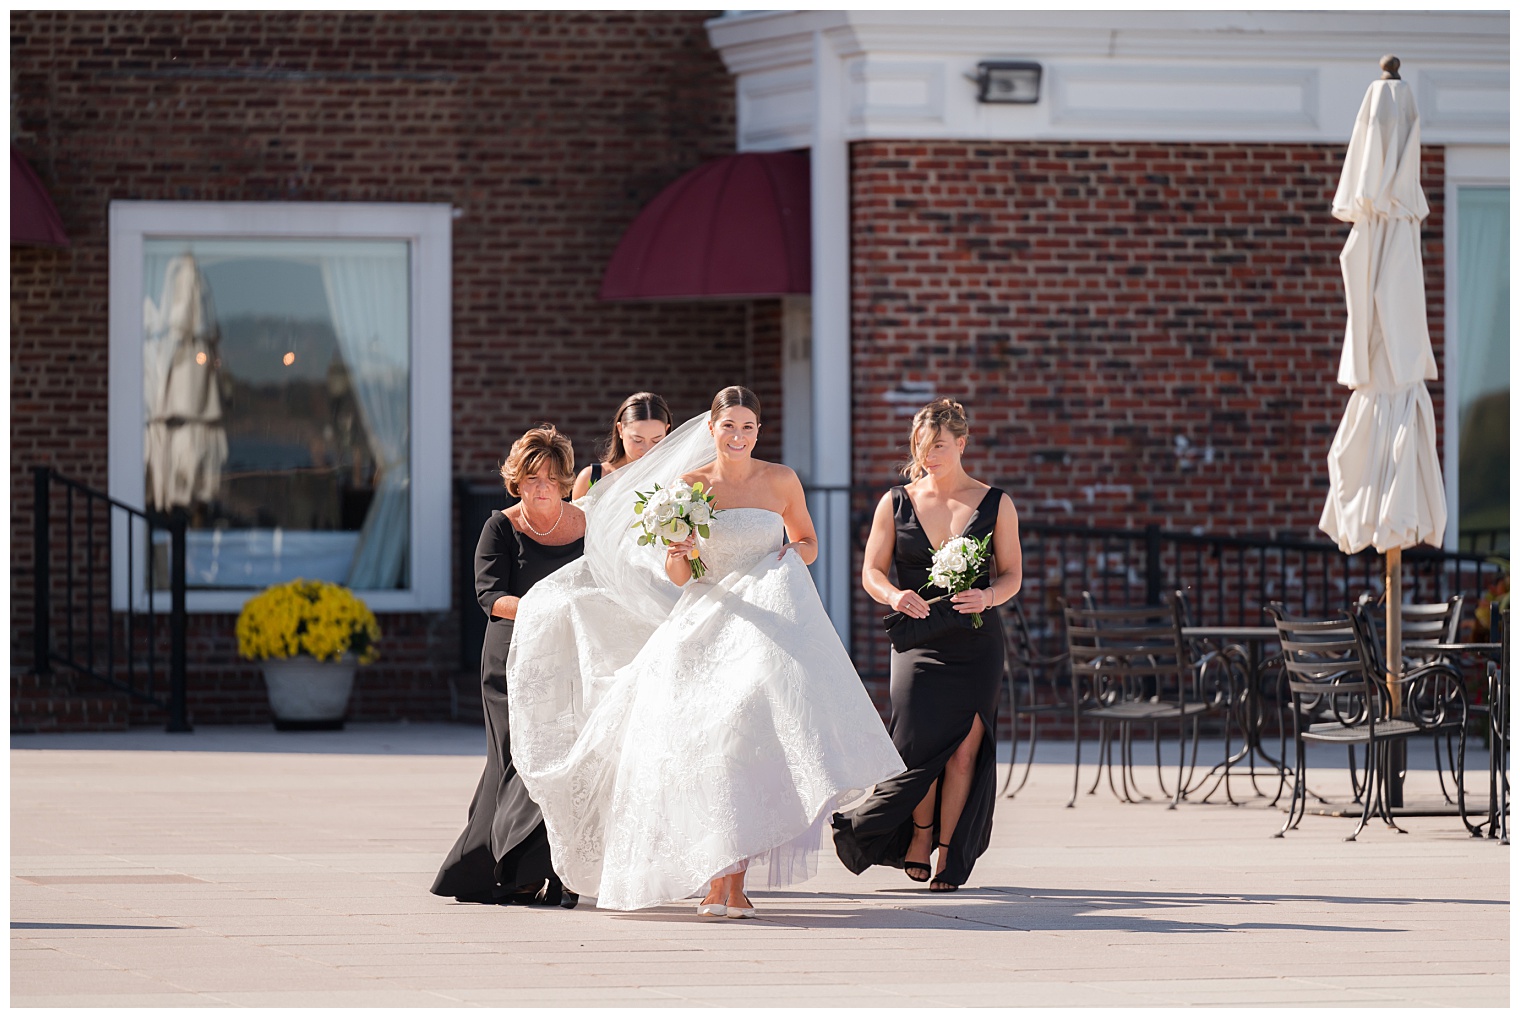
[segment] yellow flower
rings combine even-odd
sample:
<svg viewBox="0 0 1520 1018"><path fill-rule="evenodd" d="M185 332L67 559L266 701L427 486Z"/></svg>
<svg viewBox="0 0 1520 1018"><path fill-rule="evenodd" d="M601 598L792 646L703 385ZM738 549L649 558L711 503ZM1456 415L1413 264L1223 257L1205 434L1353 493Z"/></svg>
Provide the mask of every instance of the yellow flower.
<svg viewBox="0 0 1520 1018"><path fill-rule="evenodd" d="M324 661L334 660L352 652L363 665L377 660L381 631L374 616L367 606L347 588L323 581L296 580L269 588L249 600L238 617L236 631L240 655L247 659L286 658L302 654Z"/></svg>

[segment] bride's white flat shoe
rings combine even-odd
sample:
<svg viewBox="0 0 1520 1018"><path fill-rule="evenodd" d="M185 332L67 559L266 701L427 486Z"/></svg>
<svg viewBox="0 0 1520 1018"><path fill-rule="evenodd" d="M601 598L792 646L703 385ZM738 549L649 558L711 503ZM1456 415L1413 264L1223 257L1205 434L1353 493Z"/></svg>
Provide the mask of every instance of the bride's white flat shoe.
<svg viewBox="0 0 1520 1018"><path fill-rule="evenodd" d="M704 917L708 916L717 917L728 917L733 910L727 908L726 905L721 903L702 903L697 906L697 914Z"/></svg>
<svg viewBox="0 0 1520 1018"><path fill-rule="evenodd" d="M734 919L752 919L757 917L757 910L753 907L737 908L729 905L726 909L726 917Z"/></svg>

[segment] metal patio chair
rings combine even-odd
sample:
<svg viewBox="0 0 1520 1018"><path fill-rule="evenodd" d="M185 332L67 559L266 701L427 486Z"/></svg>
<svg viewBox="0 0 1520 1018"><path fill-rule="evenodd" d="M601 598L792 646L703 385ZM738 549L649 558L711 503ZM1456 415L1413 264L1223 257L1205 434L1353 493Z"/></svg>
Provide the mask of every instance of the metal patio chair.
<svg viewBox="0 0 1520 1018"><path fill-rule="evenodd" d="M1070 654L1044 655L1039 653L1029 629L1027 618L1019 602L1012 601L1003 614L1008 642L1005 672L1011 720L1012 744L1009 771L1000 794L1012 798L1021 791L1029 779L1037 745L1040 718L1063 715L1071 709L1064 692L1068 686L1064 675ZM1010 790L1015 772L1020 720L1025 718L1029 721L1028 757L1017 785Z"/></svg>
<svg viewBox="0 0 1520 1018"><path fill-rule="evenodd" d="M1437 660L1446 660L1460 671L1462 662L1447 654L1422 649L1418 643L1457 643L1464 597L1458 593L1445 602L1425 603L1406 603L1401 606L1401 626L1404 664L1405 668ZM1456 774L1453 746L1456 734L1448 730L1446 739L1432 741L1437 776L1444 800L1451 805L1455 802L1446 786L1446 774ZM1365 609L1380 655L1386 653L1386 615L1376 605L1370 595L1364 594L1358 601ZM1488 713L1486 705L1469 703L1468 709L1471 718ZM1443 740L1446 752L1445 768L1442 759Z"/></svg>
<svg viewBox="0 0 1520 1018"><path fill-rule="evenodd" d="M1076 754L1073 793L1067 807L1073 807L1080 787L1081 725L1087 719L1099 721L1099 780L1106 768L1110 787L1122 801L1134 802L1132 749L1133 729L1136 724L1150 724L1156 749L1157 776L1163 795L1173 798L1169 808L1175 808L1186 792L1192 770L1196 768L1200 718L1228 710L1229 694L1207 684L1183 637L1181 607L1175 596L1169 596L1165 605L1118 609L1065 607L1072 690L1071 694ZM1179 735L1179 757L1175 786L1168 793L1160 755L1161 725L1176 721ZM1113 778L1113 728L1118 732L1120 783L1116 789ZM1192 733L1191 760L1188 749L1188 731Z"/></svg>
<svg viewBox="0 0 1520 1018"><path fill-rule="evenodd" d="M1397 679L1404 703L1397 717L1391 712L1382 659L1365 606L1358 606L1339 619L1312 621L1289 619L1275 603L1267 607L1278 630L1287 687L1292 704L1295 762L1289 813L1277 837L1298 826L1307 809L1306 747L1310 743L1366 747L1368 764L1361 794L1362 812L1356 828L1346 840L1355 841L1375 810L1389 827L1401 831L1391 814L1386 795L1389 761L1388 744L1394 739L1445 732L1450 726L1465 733L1467 704L1459 671L1442 659L1404 670ZM1465 761L1465 734L1458 746L1457 766L1460 771ZM1458 782L1459 811L1464 809L1462 788Z"/></svg>

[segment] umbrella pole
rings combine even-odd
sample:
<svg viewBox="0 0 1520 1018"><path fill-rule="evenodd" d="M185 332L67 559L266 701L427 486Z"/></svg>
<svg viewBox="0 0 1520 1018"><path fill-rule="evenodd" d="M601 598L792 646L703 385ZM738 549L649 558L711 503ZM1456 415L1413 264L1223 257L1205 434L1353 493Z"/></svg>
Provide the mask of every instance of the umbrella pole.
<svg viewBox="0 0 1520 1018"><path fill-rule="evenodd" d="M1391 717L1398 718L1402 711L1402 688L1398 681L1402 667L1402 585L1401 548L1391 548L1386 555L1385 599L1386 613L1385 630L1386 634L1385 677L1390 699ZM1402 780L1405 763L1405 743L1403 739L1393 739L1389 743L1388 804L1391 808L1403 806Z"/></svg>

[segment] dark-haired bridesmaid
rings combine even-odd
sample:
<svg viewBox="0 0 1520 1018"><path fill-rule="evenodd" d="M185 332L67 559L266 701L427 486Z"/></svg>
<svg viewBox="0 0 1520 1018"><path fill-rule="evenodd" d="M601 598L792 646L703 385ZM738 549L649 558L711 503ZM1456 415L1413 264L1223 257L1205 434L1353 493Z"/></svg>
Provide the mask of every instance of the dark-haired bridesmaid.
<svg viewBox="0 0 1520 1018"><path fill-rule="evenodd" d="M1022 565L1017 516L1009 495L969 476L962 465L969 429L963 406L941 398L920 409L913 420L908 484L892 488L878 504L864 554L863 587L873 599L913 618L927 618L935 591L928 585L933 553L954 537L990 538L990 568L973 587L950 598L955 612L983 615L983 626L958 628L904 652L891 652L889 733L908 770L876 786L864 804L834 817L836 849L843 863L856 874L875 864L902 868L911 881L930 882L930 891L951 892L967 881L975 861L989 845L995 797L995 725L1005 654L1001 621L995 609L1021 589Z"/></svg>
<svg viewBox="0 0 1520 1018"><path fill-rule="evenodd" d="M600 459L583 469L576 478L571 498L578 499L585 495L595 483L626 464L637 460L662 441L672 426L672 416L666 401L656 393L640 392L629 396L619 407Z"/></svg>

